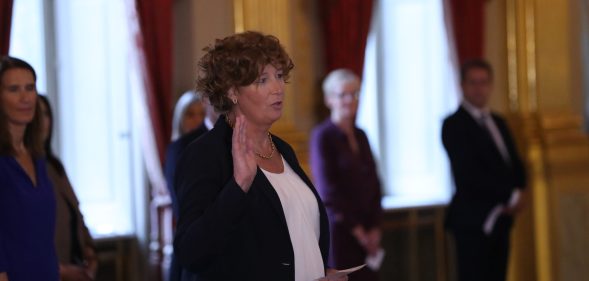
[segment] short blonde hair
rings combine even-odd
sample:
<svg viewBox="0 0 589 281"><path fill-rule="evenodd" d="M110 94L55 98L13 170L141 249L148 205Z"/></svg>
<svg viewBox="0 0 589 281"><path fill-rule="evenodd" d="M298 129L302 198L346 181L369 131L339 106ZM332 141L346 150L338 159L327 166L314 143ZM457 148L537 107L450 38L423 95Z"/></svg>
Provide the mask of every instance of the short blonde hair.
<svg viewBox="0 0 589 281"><path fill-rule="evenodd" d="M334 93L336 87L351 81L360 82L360 78L352 71L344 68L340 68L332 71L327 75L323 82L322 87L323 92L325 97Z"/></svg>

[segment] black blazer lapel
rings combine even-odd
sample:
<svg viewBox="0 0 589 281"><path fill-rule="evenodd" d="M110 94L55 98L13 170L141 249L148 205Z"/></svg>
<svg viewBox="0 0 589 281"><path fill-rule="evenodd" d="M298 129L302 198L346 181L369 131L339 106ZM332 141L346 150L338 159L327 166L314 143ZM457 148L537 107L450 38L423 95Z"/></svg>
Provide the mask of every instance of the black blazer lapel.
<svg viewBox="0 0 589 281"><path fill-rule="evenodd" d="M261 192L269 201L277 213L281 220L281 224L286 228L288 228L283 208L279 197L277 193L261 169L258 166L256 175L252 184L252 189L254 188Z"/></svg>
<svg viewBox="0 0 589 281"><path fill-rule="evenodd" d="M287 227L286 220L280 199L277 193L261 169L258 167L256 176L252 188L256 187L267 197L274 208L280 216L285 227ZM317 192L313 187L313 185L310 180L302 170L299 165L296 157L288 146L281 140L274 136L272 136L274 142L278 151L293 170L305 183L311 190L317 199L320 200ZM322 204L319 204L321 213L323 213Z"/></svg>
<svg viewBox="0 0 589 281"><path fill-rule="evenodd" d="M498 148L489 132L479 124L477 120L460 105L459 111L462 117L466 124L468 124L475 133L476 131L476 138L471 139L473 140L478 139L482 150L487 151L491 150L493 153L485 153L491 158L489 161L500 163L502 163L505 167L509 168L509 165L502 156ZM496 120L496 117L493 113L492 116L493 120L497 126L505 143L505 138L499 124Z"/></svg>

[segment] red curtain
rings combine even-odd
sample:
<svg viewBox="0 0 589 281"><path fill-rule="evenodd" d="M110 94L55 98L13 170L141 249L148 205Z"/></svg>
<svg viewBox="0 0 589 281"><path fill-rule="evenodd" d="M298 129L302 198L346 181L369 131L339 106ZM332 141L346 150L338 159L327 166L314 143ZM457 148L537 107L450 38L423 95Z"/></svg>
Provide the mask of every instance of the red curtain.
<svg viewBox="0 0 589 281"><path fill-rule="evenodd" d="M9 49L10 36L13 5L13 0L0 0L0 56L8 55Z"/></svg>
<svg viewBox="0 0 589 281"><path fill-rule="evenodd" d="M470 59L483 57L484 53L484 49L485 19L484 15L485 11L485 2L488 0L449 0L449 4L452 28L454 37L456 51L458 58L458 62L461 64Z"/></svg>
<svg viewBox="0 0 589 281"><path fill-rule="evenodd" d="M326 71L328 72L338 68L346 68L350 69L361 76L363 70L365 49L367 37L370 27L373 5L373 0L321 0L320 7L325 43Z"/></svg>
<svg viewBox="0 0 589 281"><path fill-rule="evenodd" d="M172 19L173 13L172 8L173 0L135 0L135 5L138 17L141 35L138 39L139 46L143 51L143 66L146 72L145 79L147 101L159 156L160 160L164 159L165 147L168 144L171 128L172 79L173 81L172 64Z"/></svg>

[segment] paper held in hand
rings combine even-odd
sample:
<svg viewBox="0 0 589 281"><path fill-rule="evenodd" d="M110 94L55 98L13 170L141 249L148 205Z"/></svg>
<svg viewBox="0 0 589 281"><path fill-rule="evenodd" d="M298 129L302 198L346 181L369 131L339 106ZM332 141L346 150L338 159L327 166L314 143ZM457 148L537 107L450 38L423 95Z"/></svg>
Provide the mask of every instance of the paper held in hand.
<svg viewBox="0 0 589 281"><path fill-rule="evenodd" d="M340 278L341 277L343 277L349 274L359 270L366 266L366 264L364 264L351 268L340 270L339 270L335 273L328 276L316 279L313 281L322 281Z"/></svg>
<svg viewBox="0 0 589 281"><path fill-rule="evenodd" d="M483 225L483 231L488 237L492 232L496 222L499 217L502 213L505 207L503 204L497 204L491 211L487 217ZM513 207L520 201L521 193L517 188L512 193L508 203L508 207Z"/></svg>

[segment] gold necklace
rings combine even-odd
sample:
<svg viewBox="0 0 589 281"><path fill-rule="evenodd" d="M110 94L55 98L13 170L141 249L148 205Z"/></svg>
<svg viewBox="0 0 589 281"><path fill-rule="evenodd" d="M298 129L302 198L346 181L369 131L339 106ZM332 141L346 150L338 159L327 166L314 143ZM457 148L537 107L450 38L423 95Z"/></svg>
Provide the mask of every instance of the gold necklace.
<svg viewBox="0 0 589 281"><path fill-rule="evenodd" d="M268 131L268 138L270 142L271 147L271 151L269 155L263 155L259 153L254 151L255 155L263 159L265 159L267 160L272 158L276 149L275 146L271 137L271 135Z"/></svg>
<svg viewBox="0 0 589 281"><path fill-rule="evenodd" d="M268 131L267 136L268 134L268 139L270 143L271 147L271 153L270 151L269 155L264 155L255 151L254 152L255 155L263 159L265 159L267 160L272 158L276 149L270 133ZM228 124L231 128L234 128L234 124L233 123L229 117L227 113L225 116L225 118Z"/></svg>

